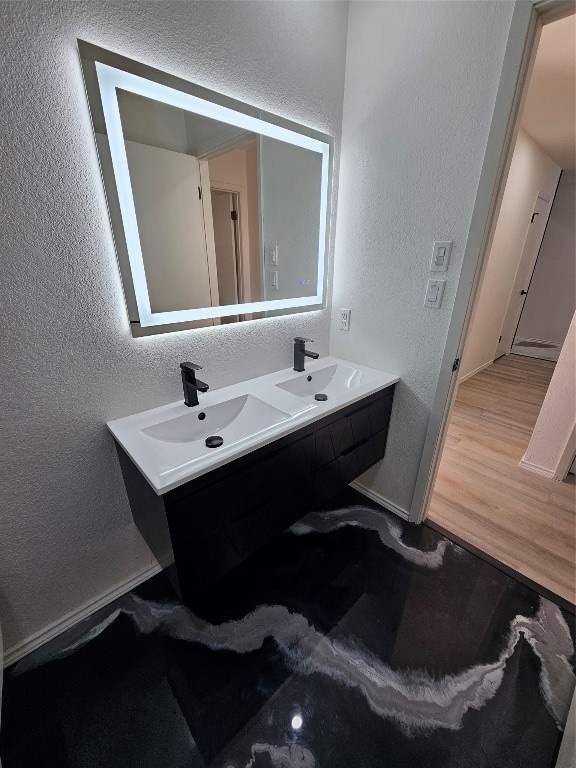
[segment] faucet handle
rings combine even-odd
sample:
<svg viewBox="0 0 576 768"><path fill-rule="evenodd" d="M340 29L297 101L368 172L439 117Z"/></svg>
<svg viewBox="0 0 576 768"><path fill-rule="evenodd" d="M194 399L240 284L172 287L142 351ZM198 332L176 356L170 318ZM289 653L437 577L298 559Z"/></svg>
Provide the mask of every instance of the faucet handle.
<svg viewBox="0 0 576 768"><path fill-rule="evenodd" d="M181 370L193 372L194 371L201 370L202 366L199 365L191 362L184 362L180 364L180 366Z"/></svg>
<svg viewBox="0 0 576 768"><path fill-rule="evenodd" d="M312 339L307 338L303 337L295 337L293 342L300 343L304 343L302 344L309 343L314 343Z"/></svg>

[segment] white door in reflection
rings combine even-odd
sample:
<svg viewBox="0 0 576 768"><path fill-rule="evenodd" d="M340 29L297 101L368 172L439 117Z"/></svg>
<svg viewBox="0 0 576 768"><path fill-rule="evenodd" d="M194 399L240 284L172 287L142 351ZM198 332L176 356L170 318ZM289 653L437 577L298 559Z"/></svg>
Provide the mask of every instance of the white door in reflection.
<svg viewBox="0 0 576 768"><path fill-rule="evenodd" d="M211 279L207 246L201 190L200 164L197 157L132 141L125 141L126 150L149 296L152 312L164 312L219 304L217 279Z"/></svg>
<svg viewBox="0 0 576 768"><path fill-rule="evenodd" d="M214 239L218 279L220 303L224 305L242 303L244 300L241 289L241 275L239 263L238 208L237 195L231 192L217 189L211 189L212 214L214 230ZM223 323L236 321L240 318L236 315L222 318Z"/></svg>

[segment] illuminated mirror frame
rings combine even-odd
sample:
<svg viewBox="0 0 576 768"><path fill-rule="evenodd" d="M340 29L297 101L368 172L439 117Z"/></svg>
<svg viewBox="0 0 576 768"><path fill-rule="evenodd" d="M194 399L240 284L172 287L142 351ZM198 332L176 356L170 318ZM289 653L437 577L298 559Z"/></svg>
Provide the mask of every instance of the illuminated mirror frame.
<svg viewBox="0 0 576 768"><path fill-rule="evenodd" d="M280 310L321 308L324 303L327 244L328 197L330 175L331 141L327 136L266 113L266 119L250 114L254 109L216 93L103 50L78 40L81 57L86 49L90 51L94 60L116 185L140 324L144 327L171 325L240 314L257 313ZM262 301L164 312L152 312L150 302L122 127L117 94L117 88L122 90L278 140L318 153L321 157L321 189L318 248L317 290L314 296ZM105 58L132 65L148 74L159 75L154 80L124 69L103 62ZM179 87L166 84L161 80L175 82ZM202 96L190 92L199 91ZM92 55L100 50L101 55Z"/></svg>

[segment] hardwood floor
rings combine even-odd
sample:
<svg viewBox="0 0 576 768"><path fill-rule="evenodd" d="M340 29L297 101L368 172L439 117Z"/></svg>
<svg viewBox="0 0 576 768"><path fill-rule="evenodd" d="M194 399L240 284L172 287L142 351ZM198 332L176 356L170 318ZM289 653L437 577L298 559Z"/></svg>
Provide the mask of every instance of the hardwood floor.
<svg viewBox="0 0 576 768"><path fill-rule="evenodd" d="M498 359L493 365L460 384L429 512L428 522L494 558L525 577L573 604L576 600L576 477L570 473L566 482L553 481L520 468L518 464L526 449L554 368L553 362L512 355Z"/></svg>

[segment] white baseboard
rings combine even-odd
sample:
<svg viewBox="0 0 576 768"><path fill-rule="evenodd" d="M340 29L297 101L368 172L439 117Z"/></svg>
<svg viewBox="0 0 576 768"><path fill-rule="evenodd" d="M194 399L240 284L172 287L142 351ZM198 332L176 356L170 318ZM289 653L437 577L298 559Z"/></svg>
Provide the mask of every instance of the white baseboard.
<svg viewBox="0 0 576 768"><path fill-rule="evenodd" d="M372 490L367 488L357 481L353 481L348 485L367 497L376 503L384 507L389 511L397 515L403 519L408 520L409 516L409 512L397 506L378 493Z"/></svg>
<svg viewBox="0 0 576 768"><path fill-rule="evenodd" d="M546 345L552 348L562 348L562 343L560 342L549 340L534 338L527 337L527 338L522 337L518 337L518 340L514 339L513 347L515 344L517 346L519 342L530 345Z"/></svg>
<svg viewBox="0 0 576 768"><path fill-rule="evenodd" d="M105 606L133 589L162 570L161 566L156 563L143 569L125 581L102 593L97 597L85 603L14 646L5 650L4 655L4 668L14 663Z"/></svg>
<svg viewBox="0 0 576 768"><path fill-rule="evenodd" d="M492 360L478 367L472 371L465 375L460 378L457 382L460 384L478 373L487 368L491 366L495 362Z"/></svg>
<svg viewBox="0 0 576 768"><path fill-rule="evenodd" d="M527 470L539 475L543 476L549 479L556 479L554 471L536 464L531 463L523 458L519 463L520 467Z"/></svg>

